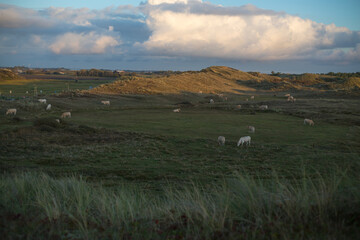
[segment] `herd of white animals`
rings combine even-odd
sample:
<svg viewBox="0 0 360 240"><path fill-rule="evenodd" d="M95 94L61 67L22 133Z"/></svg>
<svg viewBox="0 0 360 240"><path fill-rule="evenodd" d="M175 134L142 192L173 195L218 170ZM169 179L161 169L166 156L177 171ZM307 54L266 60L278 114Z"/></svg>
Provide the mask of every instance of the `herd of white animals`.
<svg viewBox="0 0 360 240"><path fill-rule="evenodd" d="M244 144L250 146L251 144L251 137L249 136L243 136L245 137L241 137L237 143L237 146L243 146ZM17 109L15 108L11 108L7 110L5 115L16 115L17 111ZM310 119L305 118L304 121L304 125L314 126L314 121ZM217 140L219 145L225 145L225 140L226 140L224 136L219 136ZM61 118L71 118L71 112L67 111L68 112L63 112L60 117ZM294 102L297 100L294 97L289 94L285 94L285 97L288 97L287 101ZM247 126L248 132L251 133L255 133L255 127L253 126ZM266 110L268 109L268 105L260 105L259 108L261 110ZM107 101L102 101L100 102L104 105L110 105L110 101L106 100ZM42 103L46 104L48 100L44 99L38 99L39 102ZM178 113L182 110L179 108L173 110L174 113ZM46 108L47 111L51 110L51 104L48 104ZM209 103L213 104L215 100L211 99L210 99ZM241 109L242 105L236 105L237 109ZM60 119L55 119L56 122L60 123ZM251 100L252 99L256 98L253 96L251 96ZM245 100L248 101L248 99Z"/></svg>
<svg viewBox="0 0 360 240"><path fill-rule="evenodd" d="M237 146L243 146L244 144L250 146L251 144L251 137L249 136L243 136L245 137L241 137L237 143ZM218 140L218 144L221 146L225 145L226 138L223 136L219 136L217 140ZM307 125L314 126L314 121L310 119L305 118L304 121L304 125ZM285 97L289 97L287 99L288 102L295 102L296 100L297 99L290 95L292 94L285 94ZM255 133L255 127L253 126L247 126L248 132L251 133ZM260 105L259 108L261 110L266 110L268 109L268 105ZM237 109L241 109L242 106L241 105L237 105L236 107ZM213 99L210 99L210 103L214 103ZM255 96L251 96L250 99L255 99ZM245 101L249 101L248 97Z"/></svg>
<svg viewBox="0 0 360 240"><path fill-rule="evenodd" d="M9 110L8 108L5 114L6 115L14 115L14 117L17 113L17 109L15 108L10 108ZM71 118L71 112L67 111L68 112L63 112L60 117L61 118ZM38 99L38 102L45 104L47 103L47 100L45 99ZM106 100L108 101L102 101L100 102L104 105L110 105L110 101ZM50 111L52 106L51 104L47 104L46 109L46 111ZM60 121L59 119L55 119L56 122L60 123ZM180 109L179 110L180 112Z"/></svg>

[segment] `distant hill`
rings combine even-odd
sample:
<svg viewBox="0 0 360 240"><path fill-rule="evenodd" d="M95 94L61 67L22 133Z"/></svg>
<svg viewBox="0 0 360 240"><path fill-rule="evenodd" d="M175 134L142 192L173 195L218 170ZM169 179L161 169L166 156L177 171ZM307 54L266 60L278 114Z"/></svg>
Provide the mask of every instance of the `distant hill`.
<svg viewBox="0 0 360 240"><path fill-rule="evenodd" d="M3 68L4 69L0 69L0 81L5 80L10 80L23 79L22 77L12 72L11 70Z"/></svg>
<svg viewBox="0 0 360 240"><path fill-rule="evenodd" d="M275 77L264 74L260 74L257 76L231 68L222 66L214 66L198 71L192 71L153 78L139 77L132 77L131 79L118 81L110 84L100 85L100 86L88 91L88 92L98 94L174 94L183 92L204 93L217 93L226 92L239 93L239 91L255 91L255 89L246 85L246 81L254 81L259 82L268 80L279 81L280 77Z"/></svg>

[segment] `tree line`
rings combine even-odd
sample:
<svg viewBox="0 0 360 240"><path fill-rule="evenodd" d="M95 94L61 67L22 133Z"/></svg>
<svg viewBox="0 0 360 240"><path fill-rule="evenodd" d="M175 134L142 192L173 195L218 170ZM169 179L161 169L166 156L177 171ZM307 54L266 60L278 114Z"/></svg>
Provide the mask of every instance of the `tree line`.
<svg viewBox="0 0 360 240"><path fill-rule="evenodd" d="M88 69L83 69L81 70L76 72L76 76L87 76L104 77L118 77L126 74L122 71L116 71L104 70L94 69L86 70Z"/></svg>

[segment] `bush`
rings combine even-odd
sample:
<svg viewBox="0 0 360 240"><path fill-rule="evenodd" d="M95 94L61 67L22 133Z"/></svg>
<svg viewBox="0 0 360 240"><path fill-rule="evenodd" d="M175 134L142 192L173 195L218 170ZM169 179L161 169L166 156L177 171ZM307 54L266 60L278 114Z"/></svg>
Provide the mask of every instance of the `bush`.
<svg viewBox="0 0 360 240"><path fill-rule="evenodd" d="M67 129L67 131L78 134L92 134L97 132L97 130L96 129L85 125L81 125L77 126L73 125L74 126L69 126Z"/></svg>
<svg viewBox="0 0 360 240"><path fill-rule="evenodd" d="M61 124L56 121L55 118L39 118L34 121L34 126L39 127L46 127L43 129L50 129L47 127L56 128L60 128L61 126ZM63 123L62 119L61 122Z"/></svg>

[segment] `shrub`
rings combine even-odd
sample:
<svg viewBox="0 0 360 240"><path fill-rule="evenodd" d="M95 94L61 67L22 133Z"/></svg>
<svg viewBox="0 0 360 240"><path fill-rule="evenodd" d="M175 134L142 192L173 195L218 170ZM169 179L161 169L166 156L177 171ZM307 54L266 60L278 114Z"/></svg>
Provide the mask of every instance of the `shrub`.
<svg viewBox="0 0 360 240"><path fill-rule="evenodd" d="M39 127L43 127L45 126L53 128L60 128L61 126L61 124L56 121L55 118L39 118L34 121L34 126Z"/></svg>

